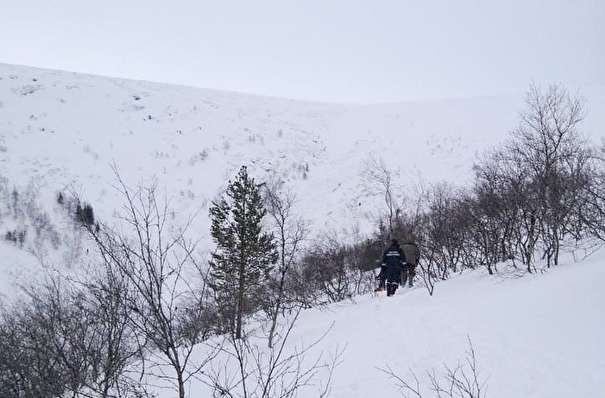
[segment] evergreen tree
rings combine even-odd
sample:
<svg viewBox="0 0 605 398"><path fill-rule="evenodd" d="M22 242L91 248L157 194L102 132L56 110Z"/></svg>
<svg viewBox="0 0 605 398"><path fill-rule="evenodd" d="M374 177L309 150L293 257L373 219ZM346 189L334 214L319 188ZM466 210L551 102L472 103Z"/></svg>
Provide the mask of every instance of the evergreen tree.
<svg viewBox="0 0 605 398"><path fill-rule="evenodd" d="M263 285L273 265L277 260L277 252L272 234L264 233L261 222L266 213L258 187L248 174L247 168L243 165L234 181L229 182L226 193L227 199L223 197L217 202L213 202L210 211L211 223L211 234L217 246L216 252L212 254L210 263L211 286L217 297L220 311L229 330L235 334L235 338L241 338L243 316L257 309L260 302L258 298L263 289Z"/></svg>

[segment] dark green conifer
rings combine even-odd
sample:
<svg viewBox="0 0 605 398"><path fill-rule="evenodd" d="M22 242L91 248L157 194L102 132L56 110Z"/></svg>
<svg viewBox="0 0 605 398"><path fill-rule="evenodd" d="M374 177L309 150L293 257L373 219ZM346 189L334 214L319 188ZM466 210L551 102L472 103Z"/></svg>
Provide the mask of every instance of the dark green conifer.
<svg viewBox="0 0 605 398"><path fill-rule="evenodd" d="M248 173L244 165L234 180L229 182L226 193L227 198L223 197L218 202L213 202L210 211L212 236L217 248L210 262L212 280L210 284L216 294L225 325L233 332L236 338L241 338L243 316L257 309L261 303L260 296L269 273L277 259L277 252L272 234L263 232L262 220L266 213L258 187Z"/></svg>

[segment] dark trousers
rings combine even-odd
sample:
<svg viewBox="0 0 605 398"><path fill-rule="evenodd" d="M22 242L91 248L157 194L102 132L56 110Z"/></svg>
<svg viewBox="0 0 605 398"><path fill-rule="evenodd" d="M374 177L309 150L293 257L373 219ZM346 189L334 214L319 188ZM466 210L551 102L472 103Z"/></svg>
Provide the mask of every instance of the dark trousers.
<svg viewBox="0 0 605 398"><path fill-rule="evenodd" d="M393 295L399 286L401 274L401 267L397 266L386 266L386 280L387 296Z"/></svg>
<svg viewBox="0 0 605 398"><path fill-rule="evenodd" d="M409 264L405 264L401 272L401 285L405 287L406 281L408 282L408 286L413 286L413 280L415 276L416 272L415 271L415 266Z"/></svg>

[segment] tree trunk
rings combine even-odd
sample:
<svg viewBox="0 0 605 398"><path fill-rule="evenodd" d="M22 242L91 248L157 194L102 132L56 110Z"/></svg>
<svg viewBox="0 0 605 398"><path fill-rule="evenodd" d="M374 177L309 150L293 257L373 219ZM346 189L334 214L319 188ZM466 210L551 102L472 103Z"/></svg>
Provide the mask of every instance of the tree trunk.
<svg viewBox="0 0 605 398"><path fill-rule="evenodd" d="M240 264L238 290L237 294L236 317L236 323L235 338L240 340L242 333L242 321L244 308L243 303L244 305L244 286L245 288L244 268L243 264L244 263Z"/></svg>

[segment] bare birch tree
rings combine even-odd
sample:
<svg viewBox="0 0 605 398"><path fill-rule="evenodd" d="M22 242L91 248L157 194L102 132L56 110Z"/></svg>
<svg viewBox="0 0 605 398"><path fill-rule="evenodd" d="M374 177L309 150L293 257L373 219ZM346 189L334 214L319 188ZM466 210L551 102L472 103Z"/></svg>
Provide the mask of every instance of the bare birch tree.
<svg viewBox="0 0 605 398"><path fill-rule="evenodd" d="M294 306L301 305L296 300L292 287L288 285L294 276L292 271L299 259L304 241L308 234L308 222L293 213L296 200L296 196L291 190L283 189L283 183L272 183L265 185L263 192L265 204L274 233L278 255L276 266L271 272L269 280L269 289L265 310L269 316L271 325L268 337L268 347L273 347L275 334L280 314Z"/></svg>
<svg viewBox="0 0 605 398"><path fill-rule="evenodd" d="M189 223L179 229L171 229L169 223L171 214L167 202L160 203L156 194L156 184L130 189L118 175L119 189L125 199L124 212L119 216L122 223L120 231L104 224L98 229L88 228L89 232L105 265L123 277L133 290L125 304L129 310L129 322L140 337L141 348L144 352L146 369L178 391L179 398L184 398L186 394L186 383L212 359L212 353L207 357L194 360L193 356L194 346L209 337L213 328L208 309L194 298L194 290L189 280L197 267L195 259L195 243L185 237ZM167 374L165 369L172 369L173 374Z"/></svg>

